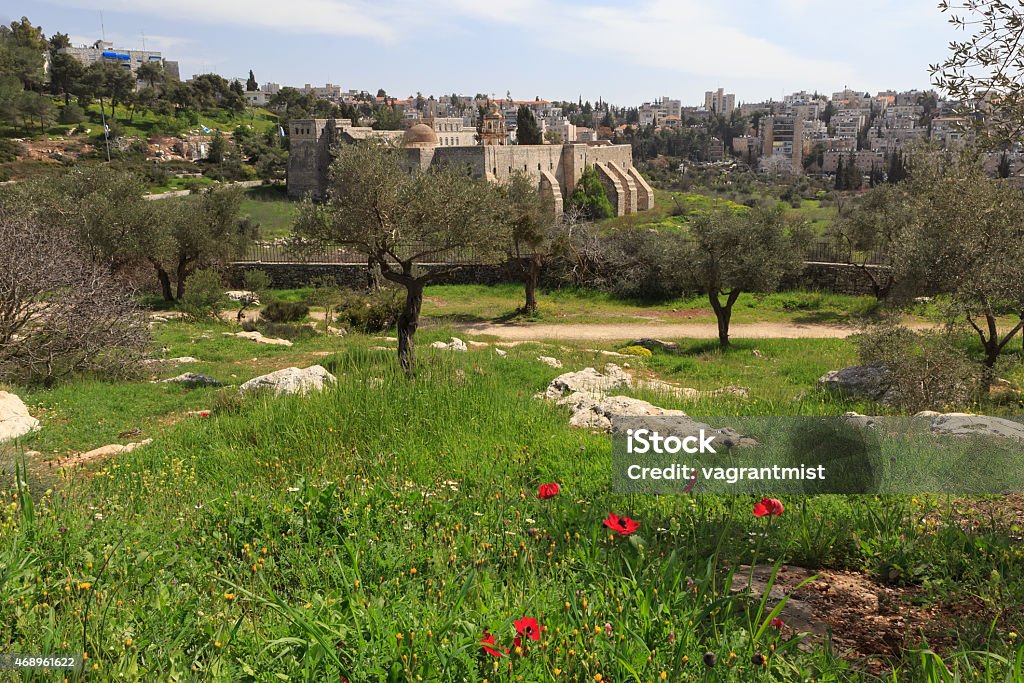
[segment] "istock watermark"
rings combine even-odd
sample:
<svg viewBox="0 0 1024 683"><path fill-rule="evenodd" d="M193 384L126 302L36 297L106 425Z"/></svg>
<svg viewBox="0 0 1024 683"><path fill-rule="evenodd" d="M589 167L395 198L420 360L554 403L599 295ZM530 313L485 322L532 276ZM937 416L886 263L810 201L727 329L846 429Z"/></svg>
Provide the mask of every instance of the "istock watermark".
<svg viewBox="0 0 1024 683"><path fill-rule="evenodd" d="M626 417L613 419L613 488L617 493L684 494L918 494L922 493L995 494L1024 491L1024 419L967 416L897 417L730 417Z"/></svg>

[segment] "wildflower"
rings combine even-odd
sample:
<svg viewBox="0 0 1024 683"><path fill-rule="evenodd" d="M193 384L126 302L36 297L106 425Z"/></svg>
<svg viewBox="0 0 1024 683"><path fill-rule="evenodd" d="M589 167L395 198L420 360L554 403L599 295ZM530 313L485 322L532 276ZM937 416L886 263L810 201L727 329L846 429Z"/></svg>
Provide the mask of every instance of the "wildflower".
<svg viewBox="0 0 1024 683"><path fill-rule="evenodd" d="M495 657L502 657L506 653L497 648L494 635L486 631L485 631L480 641L483 648L487 653Z"/></svg>
<svg viewBox="0 0 1024 683"><path fill-rule="evenodd" d="M604 525L622 536L628 536L634 533L640 526L639 522L627 517L619 517L613 513L609 513L608 518L604 521Z"/></svg>
<svg viewBox="0 0 1024 683"><path fill-rule="evenodd" d="M759 518L766 516L780 516L784 510L784 506L778 499L765 497L760 502L756 503L752 511L754 516Z"/></svg>
<svg viewBox="0 0 1024 683"><path fill-rule="evenodd" d="M517 631L521 636L525 636L535 641L539 641L541 632L543 627L539 624L535 618L525 618L514 621L514 625Z"/></svg>
<svg viewBox="0 0 1024 683"><path fill-rule="evenodd" d="M226 601L230 601L234 600L236 596L234 593L226 592L225 592L223 597Z"/></svg>
<svg viewBox="0 0 1024 683"><path fill-rule="evenodd" d="M780 630L785 624L783 620L777 617L770 620L770 626L775 629Z"/></svg>
<svg viewBox="0 0 1024 683"><path fill-rule="evenodd" d="M611 637L613 634L613 629L612 625L608 622L607 621L604 625L604 632L606 636L607 637Z"/></svg>
<svg viewBox="0 0 1024 683"><path fill-rule="evenodd" d="M761 667L766 665L766 660L762 653L755 653L751 658L751 663L755 666Z"/></svg>
<svg viewBox="0 0 1024 683"><path fill-rule="evenodd" d="M559 484L555 483L549 483L538 486L537 498L543 500L552 498L559 494L560 490Z"/></svg>
<svg viewBox="0 0 1024 683"><path fill-rule="evenodd" d="M715 666L717 661L717 657L715 653L709 651L704 654L703 660L705 665L710 668Z"/></svg>

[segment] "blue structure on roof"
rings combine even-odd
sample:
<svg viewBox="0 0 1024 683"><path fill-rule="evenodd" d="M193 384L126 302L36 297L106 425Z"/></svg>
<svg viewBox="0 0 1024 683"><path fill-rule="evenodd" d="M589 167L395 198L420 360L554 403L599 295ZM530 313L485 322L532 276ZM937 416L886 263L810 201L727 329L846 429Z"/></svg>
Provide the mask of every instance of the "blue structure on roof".
<svg viewBox="0 0 1024 683"><path fill-rule="evenodd" d="M130 55L123 53L119 53L112 51L104 51L101 55L105 58L124 60L130 60Z"/></svg>

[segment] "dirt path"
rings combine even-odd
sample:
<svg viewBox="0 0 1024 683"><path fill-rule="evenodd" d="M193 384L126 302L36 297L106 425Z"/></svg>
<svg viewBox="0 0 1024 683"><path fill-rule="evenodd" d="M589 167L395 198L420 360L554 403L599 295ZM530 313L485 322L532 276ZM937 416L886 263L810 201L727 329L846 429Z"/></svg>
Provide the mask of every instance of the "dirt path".
<svg viewBox="0 0 1024 683"><path fill-rule="evenodd" d="M505 340L570 340L603 341L628 340L642 337L668 339L684 338L699 339L717 339L716 323L558 324L509 324L475 323L459 325L458 329L463 333L479 335L493 335ZM844 338L857 332L857 327L844 325L800 324L781 322L760 322L762 323L732 324L729 337L737 339L792 338ZM928 324L912 323L909 327L923 329Z"/></svg>

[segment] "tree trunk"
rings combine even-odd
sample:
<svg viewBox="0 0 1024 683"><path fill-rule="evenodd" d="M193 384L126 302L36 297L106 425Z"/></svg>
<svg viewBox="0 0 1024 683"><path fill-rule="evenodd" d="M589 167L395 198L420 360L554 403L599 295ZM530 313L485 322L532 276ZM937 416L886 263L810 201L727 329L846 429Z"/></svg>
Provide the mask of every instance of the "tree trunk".
<svg viewBox="0 0 1024 683"><path fill-rule="evenodd" d="M540 274L541 264L540 258L535 255L531 255L528 259L525 265L525 298L524 313L531 315L536 313L538 307L536 293Z"/></svg>
<svg viewBox="0 0 1024 683"><path fill-rule="evenodd" d="M369 257L367 265L367 285L370 292L379 292L382 286L382 274L380 265L375 261L373 257Z"/></svg>
<svg viewBox="0 0 1024 683"><path fill-rule="evenodd" d="M398 336L398 353L400 365L407 376L412 376L415 366L415 357L414 336L417 329L423 300L423 284L413 281L408 283L404 283L407 291L405 305L397 320Z"/></svg>
<svg viewBox="0 0 1024 683"><path fill-rule="evenodd" d="M717 320L719 344L721 349L728 349L731 343L729 339L729 330L732 308L740 293L737 289L728 293L725 304L721 303L719 299L719 292L715 290L711 290L708 294L711 305Z"/></svg>
<svg viewBox="0 0 1024 683"><path fill-rule="evenodd" d="M188 275L188 259L180 255L176 270L176 297L179 301L183 297L185 290L185 281Z"/></svg>
<svg viewBox="0 0 1024 683"><path fill-rule="evenodd" d="M170 302L174 302L174 296L172 291L170 279L168 273L159 265L154 264L157 275L161 288L162 295L165 301Z"/></svg>

